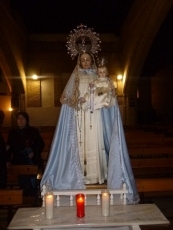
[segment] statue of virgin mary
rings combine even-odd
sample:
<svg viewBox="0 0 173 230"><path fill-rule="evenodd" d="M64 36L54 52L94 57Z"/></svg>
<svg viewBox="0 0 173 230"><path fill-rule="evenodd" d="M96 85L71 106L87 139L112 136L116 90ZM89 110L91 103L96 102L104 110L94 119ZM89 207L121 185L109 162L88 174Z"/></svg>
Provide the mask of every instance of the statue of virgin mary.
<svg viewBox="0 0 173 230"><path fill-rule="evenodd" d="M44 184L50 189L56 189L60 190L69 189L85 189L87 184L102 184L107 181L107 189L120 189L125 182L128 190L127 203L131 204L139 202L139 196L137 192L133 172L131 166L127 148L119 109L116 97L114 105L108 108L102 108L98 110L93 110L94 97L89 90L89 84L98 78L94 55L96 55L100 49L100 42L99 35L86 26L80 24L69 36L67 43L67 48L73 59L78 54L77 65L72 73L60 99L62 106L51 147L49 157L41 182L41 189ZM86 93L89 98L87 104L85 99Z"/></svg>

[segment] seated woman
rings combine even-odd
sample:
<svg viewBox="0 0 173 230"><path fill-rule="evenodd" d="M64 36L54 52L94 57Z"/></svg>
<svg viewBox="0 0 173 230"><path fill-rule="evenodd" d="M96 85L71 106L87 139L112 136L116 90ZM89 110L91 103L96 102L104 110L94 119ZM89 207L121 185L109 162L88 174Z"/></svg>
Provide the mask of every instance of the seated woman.
<svg viewBox="0 0 173 230"><path fill-rule="evenodd" d="M70 35L67 43L68 49L73 57L79 54L76 66L65 88L60 100L62 104L60 115L53 139L49 157L46 168L41 181L41 186L46 185L51 189L84 189L86 184L94 184L98 183L102 184L106 179L108 189L119 189L122 185L122 183L126 183L128 189L127 200L128 203L135 203L139 202L139 197L136 189L135 182L126 145L119 109L116 98L114 105L108 108L101 108L100 112L93 110L90 103L88 108L84 110L82 105L86 102L85 97L89 87L89 84L98 78L97 71L93 54L98 52L99 48L99 39L97 34L85 26L81 25L74 33Z"/></svg>

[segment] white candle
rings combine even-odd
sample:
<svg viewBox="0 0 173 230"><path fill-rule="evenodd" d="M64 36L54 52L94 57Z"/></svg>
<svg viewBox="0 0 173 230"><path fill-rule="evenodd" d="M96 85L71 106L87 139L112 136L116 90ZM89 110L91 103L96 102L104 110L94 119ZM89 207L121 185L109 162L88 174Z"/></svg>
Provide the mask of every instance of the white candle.
<svg viewBox="0 0 173 230"><path fill-rule="evenodd" d="M47 192L45 195L45 213L46 219L51 219L53 218L54 206L54 196L53 192Z"/></svg>
<svg viewBox="0 0 173 230"><path fill-rule="evenodd" d="M109 190L102 190L102 215L105 216L109 216L110 210L110 197Z"/></svg>

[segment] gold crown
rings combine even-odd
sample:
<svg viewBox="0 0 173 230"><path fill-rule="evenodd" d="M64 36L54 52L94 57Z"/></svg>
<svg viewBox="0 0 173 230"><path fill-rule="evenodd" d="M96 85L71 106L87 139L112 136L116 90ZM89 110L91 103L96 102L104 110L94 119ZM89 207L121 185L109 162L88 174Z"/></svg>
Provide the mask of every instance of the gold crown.
<svg viewBox="0 0 173 230"><path fill-rule="evenodd" d="M93 31L93 28L87 28L87 26L81 24L80 26L76 26L78 27L69 33L71 34L67 37L67 42L66 47L67 45L68 54L70 54L72 58L73 59L77 54L82 53L89 52L94 54L97 56L98 51L101 51L100 46L101 40L100 42L99 34Z"/></svg>

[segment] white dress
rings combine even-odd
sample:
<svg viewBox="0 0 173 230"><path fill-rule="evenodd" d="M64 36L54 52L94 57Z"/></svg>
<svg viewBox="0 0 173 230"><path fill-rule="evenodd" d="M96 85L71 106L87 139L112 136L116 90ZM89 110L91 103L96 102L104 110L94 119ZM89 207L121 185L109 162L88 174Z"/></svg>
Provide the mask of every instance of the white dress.
<svg viewBox="0 0 173 230"><path fill-rule="evenodd" d="M93 184L98 183L102 184L107 178L107 163L105 150L104 145L102 125L100 110L96 110L91 113L90 106L88 102L86 109L81 108L77 111L76 109L76 118L77 128L78 140L79 154L82 170L83 171L85 184ZM88 74L88 73L84 74L82 72L79 76L79 87L80 97L84 97L89 88L89 84L96 79L97 75L93 73Z"/></svg>
<svg viewBox="0 0 173 230"><path fill-rule="evenodd" d="M112 94L112 90L113 84L111 80L109 78L105 77L104 78L100 78L96 79L92 84L95 86L92 88L93 98L94 96L93 105L93 109L100 109L104 107L110 107L115 105L115 98Z"/></svg>

